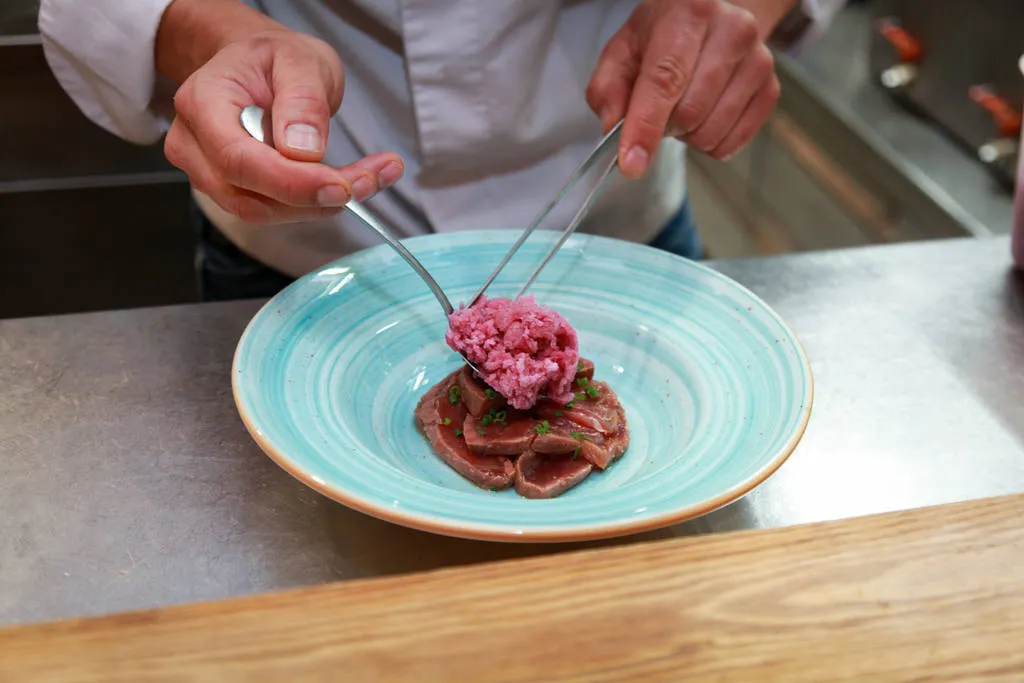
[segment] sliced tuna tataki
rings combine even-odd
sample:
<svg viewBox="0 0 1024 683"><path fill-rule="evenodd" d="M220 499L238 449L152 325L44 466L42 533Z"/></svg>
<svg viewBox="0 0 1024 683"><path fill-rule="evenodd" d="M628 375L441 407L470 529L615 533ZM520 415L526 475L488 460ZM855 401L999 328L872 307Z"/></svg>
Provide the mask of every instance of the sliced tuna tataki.
<svg viewBox="0 0 1024 683"><path fill-rule="evenodd" d="M517 492L524 497L534 499L551 498L562 494L584 480L593 471L593 464L583 459L574 459L562 456L550 456L539 454L531 450L520 455L515 464L515 487Z"/></svg>
<svg viewBox="0 0 1024 683"><path fill-rule="evenodd" d="M507 415L505 423L491 422L487 425L471 415L467 415L463 429L467 445L473 452L483 455L517 455L528 449L537 435L536 429L537 421L514 412Z"/></svg>
<svg viewBox="0 0 1024 683"><path fill-rule="evenodd" d="M464 366L458 375L458 382L460 387L462 400L470 414L479 419L493 410L496 411L505 408L506 402L504 398L492 389L486 386L482 381L475 377L473 372L468 366Z"/></svg>

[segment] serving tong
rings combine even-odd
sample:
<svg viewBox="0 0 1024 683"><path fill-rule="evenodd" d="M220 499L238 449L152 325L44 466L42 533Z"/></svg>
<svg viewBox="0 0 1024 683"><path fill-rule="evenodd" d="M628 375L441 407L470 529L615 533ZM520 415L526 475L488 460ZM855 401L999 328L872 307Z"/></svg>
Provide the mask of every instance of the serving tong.
<svg viewBox="0 0 1024 683"><path fill-rule="evenodd" d="M594 167L616 146L621 133L621 119L578 166L559 191L520 236L467 305L469 307L477 303L522 245L584 176ZM447 320L455 310L440 286L418 259L411 253L371 211L353 198L344 206L400 255L427 285L443 309ZM619 159L617 153L601 167L599 179L588 194L580 208L562 234L516 295L516 299L522 297L549 262L579 226L603 188ZM255 139L273 146L272 125L269 115L259 106L250 106L243 109L240 117L242 127ZM479 375L479 371L464 355L460 354L469 366Z"/></svg>
<svg viewBox="0 0 1024 683"><path fill-rule="evenodd" d="M471 307L479 300L522 245L543 222L551 212L576 185L612 148L616 147L621 134L622 120L620 120L603 138L585 159L580 163L560 190L538 214L518 239L466 306ZM525 294L544 268L574 232L586 216L618 162L618 155L614 154L601 170L598 181L593 187L577 212L556 243L516 295L517 299Z"/></svg>

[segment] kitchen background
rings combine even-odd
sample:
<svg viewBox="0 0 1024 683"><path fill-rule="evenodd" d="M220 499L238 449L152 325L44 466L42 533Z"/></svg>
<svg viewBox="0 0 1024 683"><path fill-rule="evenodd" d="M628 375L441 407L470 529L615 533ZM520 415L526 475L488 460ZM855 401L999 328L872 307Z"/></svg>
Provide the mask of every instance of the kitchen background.
<svg viewBox="0 0 1024 683"><path fill-rule="evenodd" d="M1024 52L1024 3L1014 0L868 0L850 3L823 37L800 57L780 55L777 64L784 91L777 111L758 139L742 154L725 164L691 155L690 183L695 212L712 258L723 258L969 235L1007 234L1010 228L1024 86L1017 61ZM50 74L35 31L37 0L1 0L0 5L0 318L195 301L185 178L164 160L161 145L141 148L120 141L84 119Z"/></svg>

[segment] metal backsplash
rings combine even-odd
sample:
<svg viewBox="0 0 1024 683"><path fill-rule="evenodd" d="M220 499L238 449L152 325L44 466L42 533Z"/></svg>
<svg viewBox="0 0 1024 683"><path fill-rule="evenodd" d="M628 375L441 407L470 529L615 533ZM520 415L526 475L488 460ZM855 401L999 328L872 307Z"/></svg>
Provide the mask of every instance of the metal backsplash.
<svg viewBox="0 0 1024 683"><path fill-rule="evenodd" d="M0 36L23 35L30 35L38 33L37 24L37 17L39 6L39 0L0 0Z"/></svg>
<svg viewBox="0 0 1024 683"><path fill-rule="evenodd" d="M1013 129L1013 119L1020 114L1024 100L1024 81L1017 64L1024 51L1024 2L1014 0L874 0L872 11L876 24L872 32L871 67L881 86L887 88L899 101L930 119L979 156L979 162L988 163L998 178L1008 184L1014 179L1020 128ZM979 92L991 95L988 102L990 108L1002 109L1002 116L996 116L979 102ZM890 26L883 36L882 25Z"/></svg>

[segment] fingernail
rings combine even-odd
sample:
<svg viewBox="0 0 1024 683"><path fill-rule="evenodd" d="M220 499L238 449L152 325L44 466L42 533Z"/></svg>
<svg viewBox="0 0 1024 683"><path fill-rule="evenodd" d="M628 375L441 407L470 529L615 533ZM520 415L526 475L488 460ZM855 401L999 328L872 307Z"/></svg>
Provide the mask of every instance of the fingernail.
<svg viewBox="0 0 1024 683"><path fill-rule="evenodd" d="M358 201L362 201L368 198L374 194L376 188L375 184L371 178L367 176L361 176L352 184L353 196Z"/></svg>
<svg viewBox="0 0 1024 683"><path fill-rule="evenodd" d="M382 189L394 185L400 178L403 172L402 165L396 162L390 162L381 170L378 176L379 184Z"/></svg>
<svg viewBox="0 0 1024 683"><path fill-rule="evenodd" d="M348 193L344 187L340 185L329 185L320 189L317 195L317 201L320 206L337 207L344 206L349 201L350 197Z"/></svg>
<svg viewBox="0 0 1024 683"><path fill-rule="evenodd" d="M319 131L313 126L306 124L297 123L287 126L285 133L285 141L287 146L296 150L316 152L322 151L322 140Z"/></svg>
<svg viewBox="0 0 1024 683"><path fill-rule="evenodd" d="M622 163L623 169L628 173L638 176L642 174L646 169L648 163L649 157L648 153L642 147L634 146L627 153Z"/></svg>

